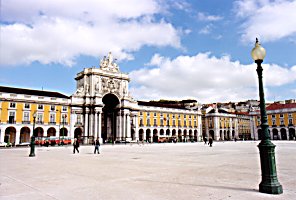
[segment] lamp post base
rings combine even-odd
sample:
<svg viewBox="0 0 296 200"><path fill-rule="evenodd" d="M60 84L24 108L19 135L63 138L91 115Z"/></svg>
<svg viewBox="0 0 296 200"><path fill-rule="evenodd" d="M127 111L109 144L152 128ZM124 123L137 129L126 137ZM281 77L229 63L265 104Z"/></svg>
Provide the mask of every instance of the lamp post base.
<svg viewBox="0 0 296 200"><path fill-rule="evenodd" d="M276 166L275 159L275 152L274 154L275 145L269 140L262 140L258 146L260 153L261 170L262 174L262 180L260 184L259 185L259 192L270 194L282 194L283 192L282 186L279 182L277 178Z"/></svg>

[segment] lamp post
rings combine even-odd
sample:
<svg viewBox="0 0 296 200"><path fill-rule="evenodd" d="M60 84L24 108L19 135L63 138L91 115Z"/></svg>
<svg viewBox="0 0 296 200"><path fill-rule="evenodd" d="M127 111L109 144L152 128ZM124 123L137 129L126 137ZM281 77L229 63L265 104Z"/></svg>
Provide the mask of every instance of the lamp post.
<svg viewBox="0 0 296 200"><path fill-rule="evenodd" d="M36 114L36 110L33 114L33 133L31 137L30 150L29 158L30 157L35 157L35 138L34 134L35 124Z"/></svg>
<svg viewBox="0 0 296 200"><path fill-rule="evenodd" d="M283 193L282 186L278 181L276 169L275 154L274 150L275 146L270 139L270 135L268 131L268 126L266 110L265 105L264 92L262 78L262 73L263 69L261 65L266 54L265 50L259 43L257 37L256 40L255 46L252 50L251 54L253 59L257 65L257 71L259 82L260 109L261 117L261 127L263 135L262 134L262 139L258 146L260 154L261 171L262 179L261 183L259 185L259 192L271 194L279 194Z"/></svg>

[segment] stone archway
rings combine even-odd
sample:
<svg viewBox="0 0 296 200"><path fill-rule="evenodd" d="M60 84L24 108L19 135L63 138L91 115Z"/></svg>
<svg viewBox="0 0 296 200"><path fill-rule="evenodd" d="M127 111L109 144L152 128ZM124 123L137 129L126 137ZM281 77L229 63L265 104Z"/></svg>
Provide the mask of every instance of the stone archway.
<svg viewBox="0 0 296 200"><path fill-rule="evenodd" d="M182 142L182 130L180 129L178 129L178 141L181 142Z"/></svg>
<svg viewBox="0 0 296 200"><path fill-rule="evenodd" d="M102 137L104 143L107 141L114 143L114 142L118 136L117 135L117 130L116 130L118 111L119 99L114 94L110 94L110 93L104 96L102 100L104 104L104 106L102 110L103 111L102 116L102 133L101 137Z"/></svg>
<svg viewBox="0 0 296 200"><path fill-rule="evenodd" d="M153 132L153 142L157 143L158 141L158 133L157 129L154 129Z"/></svg>
<svg viewBox="0 0 296 200"><path fill-rule="evenodd" d="M174 128L172 131L172 136L175 137L176 137L176 130Z"/></svg>
<svg viewBox="0 0 296 200"><path fill-rule="evenodd" d="M189 139L192 143L193 139L193 136L191 128L189 131Z"/></svg>
<svg viewBox="0 0 296 200"><path fill-rule="evenodd" d="M61 128L59 134L60 132L60 137L63 137L68 136L68 132L67 128L63 127L65 128Z"/></svg>
<svg viewBox="0 0 296 200"><path fill-rule="evenodd" d="M166 136L169 136L170 134L170 130L168 128L166 131Z"/></svg>
<svg viewBox="0 0 296 200"><path fill-rule="evenodd" d="M135 131L132 127L131 130L131 140L135 140Z"/></svg>
<svg viewBox="0 0 296 200"><path fill-rule="evenodd" d="M272 131L273 135L273 140L278 140L279 138L278 134L278 130L277 129L273 129Z"/></svg>
<svg viewBox="0 0 296 200"><path fill-rule="evenodd" d="M26 143L30 142L30 128L26 127L22 127L20 131L20 144L22 143Z"/></svg>
<svg viewBox="0 0 296 200"><path fill-rule="evenodd" d="M151 142L150 139L151 135L151 131L152 130L148 129L146 131L146 142Z"/></svg>
<svg viewBox="0 0 296 200"><path fill-rule="evenodd" d="M47 131L47 137L54 136L56 136L56 129L54 127L50 127Z"/></svg>
<svg viewBox="0 0 296 200"><path fill-rule="evenodd" d="M187 142L187 138L188 140L187 135L187 130L185 128L183 132L184 138L183 142Z"/></svg>
<svg viewBox="0 0 296 200"><path fill-rule="evenodd" d="M194 130L194 141L197 142L198 142L198 131L196 130Z"/></svg>
<svg viewBox="0 0 296 200"><path fill-rule="evenodd" d="M15 145L16 139L16 130L15 128L11 126L12 127L8 127L5 129L5 133L4 142L14 145Z"/></svg>
<svg viewBox="0 0 296 200"><path fill-rule="evenodd" d="M280 129L281 136L281 140L287 140L288 138L287 137L287 133L285 128L281 128L283 129Z"/></svg>
<svg viewBox="0 0 296 200"><path fill-rule="evenodd" d="M295 129L293 128L289 128L289 140L296 140Z"/></svg>
<svg viewBox="0 0 296 200"><path fill-rule="evenodd" d="M139 131L139 141L143 141L144 139L144 131L145 130L141 129Z"/></svg>

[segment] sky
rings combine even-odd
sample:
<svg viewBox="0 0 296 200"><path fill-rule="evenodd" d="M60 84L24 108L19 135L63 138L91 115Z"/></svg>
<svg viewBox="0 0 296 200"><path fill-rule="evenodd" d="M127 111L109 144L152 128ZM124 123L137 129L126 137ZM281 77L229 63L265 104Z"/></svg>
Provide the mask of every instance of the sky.
<svg viewBox="0 0 296 200"><path fill-rule="evenodd" d="M258 81L256 70L256 65L252 59L250 52L254 46L256 36L266 51L266 56L263 63L263 78L265 97L267 102L296 99L296 0L290 0L174 0L52 0L48 1L32 0L1 0L0 31L0 85L5 86L54 91L69 95L73 94L76 89L75 75L85 68L94 67L99 67L100 60L111 51L116 60L121 72L128 73L131 80L129 86L131 96L136 100L144 101L166 99L174 100L195 99L200 103L229 102L243 101L251 99L259 100Z"/></svg>

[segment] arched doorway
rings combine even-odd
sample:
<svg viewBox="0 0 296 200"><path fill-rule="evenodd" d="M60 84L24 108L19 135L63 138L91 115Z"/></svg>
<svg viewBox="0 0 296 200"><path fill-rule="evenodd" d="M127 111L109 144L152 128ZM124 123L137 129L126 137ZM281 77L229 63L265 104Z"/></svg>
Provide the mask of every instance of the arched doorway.
<svg viewBox="0 0 296 200"><path fill-rule="evenodd" d="M227 130L227 140L230 140L230 132L231 131Z"/></svg>
<svg viewBox="0 0 296 200"><path fill-rule="evenodd" d="M164 130L162 128L160 131L160 136L163 136L164 134Z"/></svg>
<svg viewBox="0 0 296 200"><path fill-rule="evenodd" d="M223 132L224 131L220 130L220 140L224 140L224 137Z"/></svg>
<svg viewBox="0 0 296 200"><path fill-rule="evenodd" d="M278 130L277 129L273 129L272 131L273 135L273 140L278 140L279 139L278 134Z"/></svg>
<svg viewBox="0 0 296 200"><path fill-rule="evenodd" d="M235 138L235 132L236 131L232 130L232 138Z"/></svg>
<svg viewBox="0 0 296 200"><path fill-rule="evenodd" d="M223 133L224 137L224 140L228 140L226 133L226 130L224 130L224 135Z"/></svg>
<svg viewBox="0 0 296 200"><path fill-rule="evenodd" d="M107 141L109 141L113 143L116 139L117 135L116 130L116 122L118 110L117 110L119 103L119 99L113 94L106 94L103 98L102 100L104 104L104 106L102 110L103 111L102 116L102 133L101 137L102 137L104 143ZM121 136L125 137L127 136L123 135Z"/></svg>
<svg viewBox="0 0 296 200"><path fill-rule="evenodd" d="M50 127L47 131L47 137L54 136L56 136L56 129L52 127Z"/></svg>
<svg viewBox="0 0 296 200"><path fill-rule="evenodd" d="M139 141L143 141L144 137L144 131L145 130L141 129L139 131Z"/></svg>
<svg viewBox="0 0 296 200"><path fill-rule="evenodd" d="M166 136L169 136L170 134L170 130L168 128L166 131Z"/></svg>
<svg viewBox="0 0 296 200"><path fill-rule="evenodd" d="M198 131L196 130L194 130L194 141L197 142L198 142Z"/></svg>
<svg viewBox="0 0 296 200"><path fill-rule="evenodd" d="M61 128L60 131L60 137L63 137L68 136L68 132L67 128Z"/></svg>
<svg viewBox="0 0 296 200"><path fill-rule="evenodd" d="M289 128L289 140L295 140L295 136L296 138L295 133L295 129L293 128Z"/></svg>
<svg viewBox="0 0 296 200"><path fill-rule="evenodd" d="M184 138L183 142L187 142L187 138L188 140L187 135L187 130L185 128L183 132Z"/></svg>
<svg viewBox="0 0 296 200"><path fill-rule="evenodd" d="M178 131L178 141L181 142L182 142L182 130L180 128Z"/></svg>
<svg viewBox="0 0 296 200"><path fill-rule="evenodd" d="M190 128L189 133L189 139L192 143L193 142L193 138L192 131Z"/></svg>
<svg viewBox="0 0 296 200"><path fill-rule="evenodd" d="M146 142L151 142L150 139L151 135L151 131L152 130L148 129L146 131Z"/></svg>
<svg viewBox="0 0 296 200"><path fill-rule="evenodd" d="M172 131L172 136L175 137L176 137L176 130L174 128Z"/></svg>
<svg viewBox="0 0 296 200"><path fill-rule="evenodd" d="M16 135L16 129L13 127L7 127L5 131L5 133L4 142L14 145L15 145Z"/></svg>
<svg viewBox="0 0 296 200"><path fill-rule="evenodd" d="M44 133L44 132L43 128L39 127L35 128L35 130L33 132L34 136L37 137L43 137Z"/></svg>
<svg viewBox="0 0 296 200"><path fill-rule="evenodd" d="M153 142L156 142L157 144L158 140L158 134L157 136L158 132L157 129L154 129L153 132Z"/></svg>
<svg viewBox="0 0 296 200"><path fill-rule="evenodd" d="M285 128L281 128L283 129L280 129L281 135L281 140L287 140L288 138L287 137L287 133Z"/></svg>
<svg viewBox="0 0 296 200"><path fill-rule="evenodd" d="M22 127L20 131L20 144L23 143L31 142L30 141L30 129L27 127Z"/></svg>

